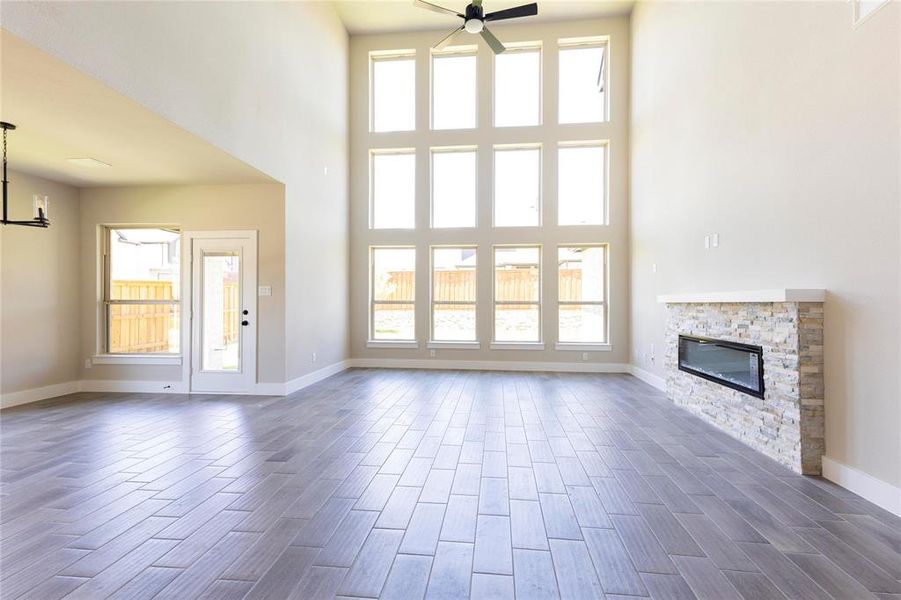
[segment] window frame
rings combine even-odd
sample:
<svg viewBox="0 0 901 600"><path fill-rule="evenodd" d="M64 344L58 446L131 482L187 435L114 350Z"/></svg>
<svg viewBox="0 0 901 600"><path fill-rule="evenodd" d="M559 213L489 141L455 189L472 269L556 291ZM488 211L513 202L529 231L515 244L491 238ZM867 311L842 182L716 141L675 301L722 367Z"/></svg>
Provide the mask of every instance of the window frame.
<svg viewBox="0 0 901 600"><path fill-rule="evenodd" d="M561 227L596 227L609 225L610 167L610 140L603 139L583 140L561 141L557 143L556 170L557 181L556 198L556 226ZM583 223L565 224L561 223L560 180L560 154L562 150L572 148L601 148L603 152L603 168L604 182L601 199L602 203L601 215L602 219L600 223Z"/></svg>
<svg viewBox="0 0 901 600"><path fill-rule="evenodd" d="M418 154L415 147L398 147L396 148L378 148L369 150L369 229L375 231L412 231L416 229L416 203L417 168ZM375 158L378 156L391 156L393 155L409 155L413 157L413 188L414 192L411 206L412 212L412 225L409 227L375 227L376 216L375 201Z"/></svg>
<svg viewBox="0 0 901 600"><path fill-rule="evenodd" d="M432 245L429 249L430 268L429 273L429 299L430 307L429 316L430 320L429 329L429 346L433 348L444 347L476 348L480 346L479 338L478 297L479 249L477 244L449 244L447 245ZM474 301L439 301L435 299L434 286L435 282L435 264L434 259L435 251L443 249L457 249L461 250L470 249L474 250L476 254L476 267L474 271ZM473 340L443 340L435 338L435 309L436 305L451 306L472 306L475 320L474 330L475 336Z"/></svg>
<svg viewBox="0 0 901 600"><path fill-rule="evenodd" d="M563 38L557 40L557 107L556 124L563 126L580 126L610 123L610 36L589 36L587 37ZM560 80L561 66L563 58L563 54L566 50L585 49L603 48L603 82L604 86L603 97L604 102L601 114L601 119L597 121L562 121L560 97L563 91Z"/></svg>
<svg viewBox="0 0 901 600"><path fill-rule="evenodd" d="M531 228L537 229L544 227L544 182L543 178L544 160L543 144L539 142L532 143L496 144L492 146L491 193L491 224L493 229L508 229ZM497 225L497 172L496 161L498 152L513 151L517 150L538 150L538 165L537 169L538 175L537 187L538 195L537 201L538 217L537 223L533 225Z"/></svg>
<svg viewBox="0 0 901 600"><path fill-rule="evenodd" d="M397 49L382 51L370 51L368 60L369 88L368 92L369 116L368 129L370 133L379 134L402 132L416 132L417 104L416 91L417 87L416 78L416 49ZM413 102L412 129L376 130L375 125L376 108L375 103L375 63L379 62L398 61L401 60L413 60Z"/></svg>
<svg viewBox="0 0 901 600"><path fill-rule="evenodd" d="M544 283L543 262L543 245L539 243L526 243L522 244L492 244L492 334L491 349L544 349L543 304L543 287ZM536 249L538 253L538 299L534 301L499 301L497 297L497 249L519 249ZM497 340L497 306L536 306L538 310L538 340Z"/></svg>
<svg viewBox="0 0 901 600"><path fill-rule="evenodd" d="M462 145L458 146L438 146L429 148L429 195L430 229L451 230L471 230L479 228L479 150L477 145ZM474 189L473 224L468 226L456 226L452 227L436 226L435 221L435 154L472 153L475 159L474 168Z"/></svg>
<svg viewBox="0 0 901 600"><path fill-rule="evenodd" d="M373 245L369 246L369 321L367 347L419 347L410 345L416 343L416 271L417 249L415 245ZM378 300L374 299L375 285L375 251L383 249L400 249L413 251L413 297L412 301L398 300ZM413 337L409 339L399 338L384 339L375 337L375 305L411 305L413 310Z"/></svg>
<svg viewBox="0 0 901 600"><path fill-rule="evenodd" d="M491 127L498 130L506 130L523 127L540 127L544 125L544 110L545 106L544 93L544 43L540 40L537 41L515 42L504 42L506 49L503 54L508 56L512 54L534 52L538 53L538 118L536 123L525 125L498 125L497 120L498 111L497 100L497 77L498 69L497 62L499 55L493 55L492 65L491 100Z"/></svg>
<svg viewBox="0 0 901 600"><path fill-rule="evenodd" d="M127 364L131 363L180 364L184 351L184 340L185 322L183 306L184 298L184 232L180 225L168 224L104 224L97 227L101 238L100 245L100 288L97 351L91 361L96 364ZM110 237L113 230L124 229L168 229L178 232L179 259L178 270L179 297L172 300L124 300L111 298L111 248ZM111 347L111 330L110 315L112 306L139 305L165 305L177 307L179 316L179 352L154 352L140 353L114 352Z"/></svg>
<svg viewBox="0 0 901 600"><path fill-rule="evenodd" d="M561 243L556 246L557 282L557 336L556 349L561 350L573 349L596 350L607 350L611 349L610 338L609 282L610 276L610 243ZM602 248L604 252L603 277L603 301L565 301L560 299L560 288L559 284L560 270L560 250L566 248ZM560 311L561 306L602 306L604 310L604 340L587 342L561 340Z"/></svg>
<svg viewBox="0 0 901 600"><path fill-rule="evenodd" d="M477 44L463 45L451 46L442 50L430 49L429 64L429 131L473 131L479 128L479 83L478 79L479 69L479 48ZM473 76L475 81L473 104L473 123L472 127L454 128L435 128L435 58L457 57L458 56L471 56L475 59Z"/></svg>

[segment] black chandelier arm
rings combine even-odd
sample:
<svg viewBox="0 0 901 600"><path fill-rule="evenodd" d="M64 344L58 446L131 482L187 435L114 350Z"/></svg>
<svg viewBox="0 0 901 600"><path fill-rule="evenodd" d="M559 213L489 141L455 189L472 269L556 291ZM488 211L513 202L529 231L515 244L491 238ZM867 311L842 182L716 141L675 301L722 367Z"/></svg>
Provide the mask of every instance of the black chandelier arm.
<svg viewBox="0 0 901 600"><path fill-rule="evenodd" d="M0 219L0 224L5 225L11 225L31 227L46 228L50 227L50 222L48 220L38 221L40 220L22 221Z"/></svg>
<svg viewBox="0 0 901 600"><path fill-rule="evenodd" d="M39 213L39 217L28 221L12 220L8 219L8 187L7 162L7 131L16 129L15 125L5 122L0 122L0 128L3 132L2 141L2 218L0 218L0 224L5 225L10 225L43 228L48 228L50 223L41 210Z"/></svg>

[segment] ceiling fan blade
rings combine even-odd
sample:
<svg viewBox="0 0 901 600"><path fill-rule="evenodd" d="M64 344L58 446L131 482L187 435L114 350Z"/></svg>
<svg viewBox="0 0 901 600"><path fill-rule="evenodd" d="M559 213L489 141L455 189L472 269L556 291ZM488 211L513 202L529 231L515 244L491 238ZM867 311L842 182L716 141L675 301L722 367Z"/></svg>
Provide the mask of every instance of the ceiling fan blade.
<svg viewBox="0 0 901 600"><path fill-rule="evenodd" d="M485 15L485 21L494 21L529 16L533 16L538 14L538 7L537 3L528 4L493 12Z"/></svg>
<svg viewBox="0 0 901 600"><path fill-rule="evenodd" d="M495 54L499 54L505 51L505 47L502 42L491 33L487 28L482 28L481 35L486 42L491 48Z"/></svg>
<svg viewBox="0 0 901 600"><path fill-rule="evenodd" d="M453 31L434 46L433 49L437 50L441 50L448 46L464 28L461 26L460 28Z"/></svg>
<svg viewBox="0 0 901 600"><path fill-rule="evenodd" d="M462 19L463 15L451 9L446 8L432 3L425 0L413 0L414 5L421 8L435 12L443 14L449 14L461 17Z"/></svg>

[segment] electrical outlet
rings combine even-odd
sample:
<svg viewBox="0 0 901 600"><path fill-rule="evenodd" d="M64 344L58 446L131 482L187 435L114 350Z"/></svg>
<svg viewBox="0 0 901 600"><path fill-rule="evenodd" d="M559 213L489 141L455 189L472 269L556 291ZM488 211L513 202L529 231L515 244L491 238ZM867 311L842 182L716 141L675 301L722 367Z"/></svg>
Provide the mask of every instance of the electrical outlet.
<svg viewBox="0 0 901 600"><path fill-rule="evenodd" d="M435 358L436 356L436 350L431 348L429 353L431 358Z"/></svg>
<svg viewBox="0 0 901 600"><path fill-rule="evenodd" d="M713 233L711 237L711 244L714 248L718 247L719 243L719 237L718 233Z"/></svg>
<svg viewBox="0 0 901 600"><path fill-rule="evenodd" d="M311 361L312 363L316 363L318 359L316 351L311 354Z"/></svg>
<svg viewBox="0 0 901 600"><path fill-rule="evenodd" d="M89 357L88 359L85 359L85 369L91 369L92 367L92 361Z"/></svg>
<svg viewBox="0 0 901 600"><path fill-rule="evenodd" d="M705 235L704 238L704 245L705 249L709 249L710 247L710 237L709 235Z"/></svg>
<svg viewBox="0 0 901 600"><path fill-rule="evenodd" d="M589 356L588 352L583 352L581 356L583 361L585 361L589 360Z"/></svg>
<svg viewBox="0 0 901 600"><path fill-rule="evenodd" d="M649 357L651 363L653 364L655 361L655 344L651 342L650 346Z"/></svg>
<svg viewBox="0 0 901 600"><path fill-rule="evenodd" d="M258 289L258 296L271 296L272 294L272 287L270 286L259 286Z"/></svg>

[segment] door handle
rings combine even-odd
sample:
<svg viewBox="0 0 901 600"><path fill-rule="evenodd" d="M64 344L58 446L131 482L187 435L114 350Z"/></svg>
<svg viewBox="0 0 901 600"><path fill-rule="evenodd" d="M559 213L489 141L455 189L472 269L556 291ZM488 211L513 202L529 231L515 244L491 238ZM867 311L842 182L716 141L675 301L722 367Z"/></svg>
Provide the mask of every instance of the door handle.
<svg viewBox="0 0 901 600"><path fill-rule="evenodd" d="M247 326L249 325L249 321L245 320L244 319L241 323L242 326Z"/></svg>

